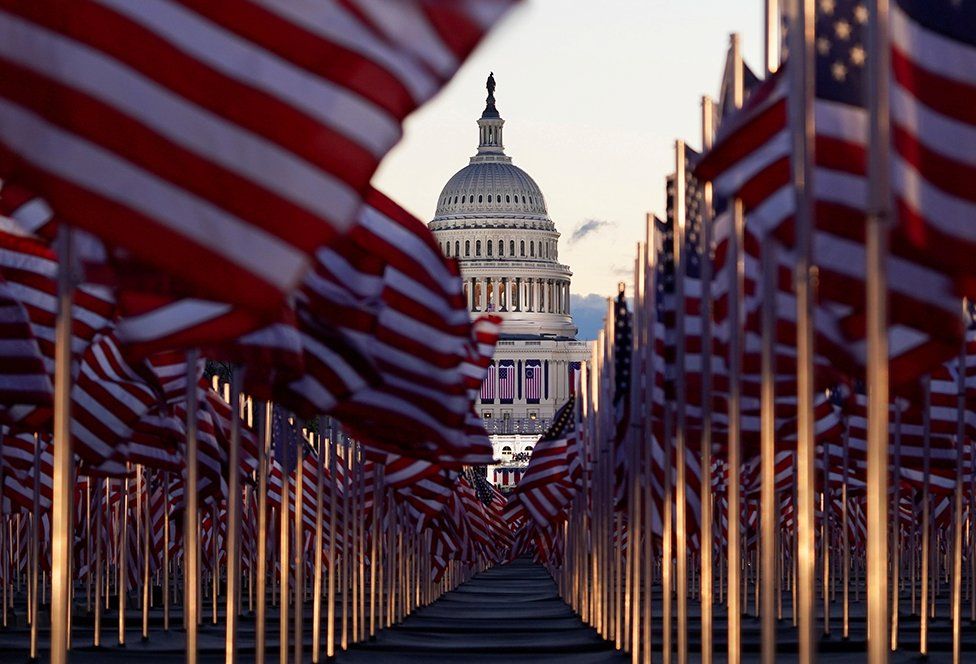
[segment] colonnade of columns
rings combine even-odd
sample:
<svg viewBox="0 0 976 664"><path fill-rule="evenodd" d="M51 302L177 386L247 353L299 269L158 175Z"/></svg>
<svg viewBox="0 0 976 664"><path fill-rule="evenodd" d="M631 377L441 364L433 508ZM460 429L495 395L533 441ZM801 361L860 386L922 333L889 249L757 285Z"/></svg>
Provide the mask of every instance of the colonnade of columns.
<svg viewBox="0 0 976 664"><path fill-rule="evenodd" d="M570 315L570 284L569 280L555 279L510 277L471 277L465 280L464 287L469 309L475 311L530 312L562 314Z"/></svg>

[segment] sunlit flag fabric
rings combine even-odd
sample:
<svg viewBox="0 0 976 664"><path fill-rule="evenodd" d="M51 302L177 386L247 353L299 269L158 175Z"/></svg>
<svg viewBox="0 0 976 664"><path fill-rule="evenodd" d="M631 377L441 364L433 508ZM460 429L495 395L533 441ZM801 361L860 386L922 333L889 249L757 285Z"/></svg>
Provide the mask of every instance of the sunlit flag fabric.
<svg viewBox="0 0 976 664"><path fill-rule="evenodd" d="M933 261L952 267L968 296L976 295L976 278L971 261L976 245L976 200L972 184L976 175L976 116L972 102L976 88L976 4L953 0L896 0L891 10L891 78L892 182L898 216L903 229L913 243L925 249Z"/></svg>
<svg viewBox="0 0 976 664"><path fill-rule="evenodd" d="M575 493L575 485L570 476L569 451L571 440L576 435L575 422L575 397L570 397L555 415L551 426L534 446L529 464L510 498L506 513L506 519L510 524L527 513L541 528L560 522L564 518L566 509Z"/></svg>
<svg viewBox="0 0 976 664"><path fill-rule="evenodd" d="M852 372L862 371L865 360L864 240L867 200L867 161L868 117L865 106L866 5L849 0L818 4L816 19L815 167L812 178L815 205L814 260L819 269L817 325L826 317L845 337L849 351L846 369ZM788 118L790 61L753 94L743 110L721 128L716 144L695 169L700 178L714 180L716 195L742 198L747 220L762 235L773 233L788 247L792 244L796 202L790 172L791 145ZM958 340L958 306L950 278L895 233L888 259L890 308L889 343L892 385L904 384L951 356Z"/></svg>
<svg viewBox="0 0 976 664"><path fill-rule="evenodd" d="M440 89L491 25L511 6L512 0L469 0L458 3L424 0L205 3L164 0L83 2L5 0L0 5L0 174L46 198L60 219L96 234L146 263L184 278L201 294L258 308L275 306L299 284L314 250L351 226L369 181L380 160L400 137L403 118Z"/></svg>

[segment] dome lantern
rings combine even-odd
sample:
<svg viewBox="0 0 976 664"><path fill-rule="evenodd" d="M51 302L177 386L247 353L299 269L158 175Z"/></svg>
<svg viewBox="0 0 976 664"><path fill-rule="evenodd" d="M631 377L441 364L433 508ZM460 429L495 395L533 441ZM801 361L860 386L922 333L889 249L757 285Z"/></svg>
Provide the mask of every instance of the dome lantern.
<svg viewBox="0 0 976 664"><path fill-rule="evenodd" d="M504 146L502 140L502 134L504 122L495 105L494 91L496 86L492 71L487 79L486 86L488 93L486 100L486 106L481 117L477 122L479 129L479 138L478 155L504 155Z"/></svg>

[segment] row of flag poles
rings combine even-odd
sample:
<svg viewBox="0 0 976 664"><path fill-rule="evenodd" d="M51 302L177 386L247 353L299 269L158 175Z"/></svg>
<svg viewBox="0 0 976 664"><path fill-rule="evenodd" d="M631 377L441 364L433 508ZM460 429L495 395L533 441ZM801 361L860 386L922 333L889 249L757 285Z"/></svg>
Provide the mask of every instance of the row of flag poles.
<svg viewBox="0 0 976 664"><path fill-rule="evenodd" d="M279 661L304 661L306 610L312 609L311 659L318 662L390 625L476 571L510 555L519 526L503 519L505 501L472 466L490 463L492 445L472 407L498 338L498 317L469 318L456 261L444 259L427 227L369 184L379 161L400 138L404 118L438 92L514 0L329 0L313 3L247 1L228 7L167 1L73 3L0 2L0 439L3 504L0 550L4 625L26 596L32 658L45 649L59 663L82 641L79 616L94 620L89 643L105 646L109 618L117 619L117 643L123 645L132 606L140 610L142 639L151 639L159 606L164 630L183 629L187 662L196 662L203 647L199 625L223 622L225 660L264 659L277 613ZM254 646L239 640L245 614L254 610ZM49 643L42 643L42 603L50 601ZM209 384L215 365L222 379Z"/></svg>
<svg viewBox="0 0 976 664"><path fill-rule="evenodd" d="M711 662L722 645L729 663L743 657L743 615L759 618L762 662L775 662L782 618L792 619L800 662L816 662L820 634L865 640L868 662L887 662L890 652L908 647L927 655L938 602L948 599L953 661L962 661L964 601L976 619L976 582L973 376L975 372L972 267L954 260L965 248L974 218L970 192L972 116L962 99L972 92L971 63L976 62L976 5L966 2L797 0L782 8L766 1L765 77L755 76L743 63L737 36L731 39L720 99L702 101L702 152L676 141L675 173L668 180L668 218L648 217L646 240L637 246L631 313L621 285L582 381L579 400L580 422L556 475L568 489L536 542L536 554L549 565L564 597L600 633L631 654L633 662L688 662L699 634L701 661ZM570 479L570 458L584 459L578 484ZM853 617L852 604L866 602L865 622ZM918 641L903 642L907 629L917 630ZM698 602L701 619L693 620L689 603Z"/></svg>

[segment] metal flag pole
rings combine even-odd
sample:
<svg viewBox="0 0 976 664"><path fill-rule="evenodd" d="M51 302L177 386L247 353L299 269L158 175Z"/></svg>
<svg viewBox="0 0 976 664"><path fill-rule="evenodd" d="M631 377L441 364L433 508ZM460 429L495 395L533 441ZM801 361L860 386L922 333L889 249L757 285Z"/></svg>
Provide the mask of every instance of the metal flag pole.
<svg viewBox="0 0 976 664"><path fill-rule="evenodd" d="M328 563L327 606L327 622L326 655L329 659L335 656L335 624L336 614L335 610L336 590L336 555L337 533L338 529L336 524L338 493L338 480L336 474L336 430L334 421L330 420L328 440L328 458L330 478L329 499L329 530Z"/></svg>
<svg viewBox="0 0 976 664"><path fill-rule="evenodd" d="M170 539L170 495L169 491L170 477L168 473L164 473L160 476L162 480L163 502L163 557L162 580L163 620L163 626L164 632L168 632L170 623L170 559L169 555Z"/></svg>
<svg viewBox="0 0 976 664"><path fill-rule="evenodd" d="M776 277L778 265L774 240L767 237L762 246L762 280L761 401L761 448L760 452L761 472L761 513L760 522L761 570L761 654L763 664L774 664L776 656L776 633L775 596L777 592L776 573L777 516L778 508L775 484L775 374Z"/></svg>
<svg viewBox="0 0 976 664"><path fill-rule="evenodd" d="M964 464L963 452L965 438L966 414L965 375L966 344L964 338L960 351L957 368L957 421L956 440L957 462L956 483L954 493L953 520L952 581L951 601L952 641L953 664L959 664L961 652L961 636L962 548L963 526L962 520L964 480L963 470Z"/></svg>
<svg viewBox="0 0 976 664"><path fill-rule="evenodd" d="M73 242L71 228L62 222L58 232L58 301L55 329L54 425L51 538L52 570L51 632L51 664L66 664L69 645L70 562L73 537L71 530L71 514L73 498L72 475L72 442L70 434L71 410L71 347L73 291Z"/></svg>
<svg viewBox="0 0 976 664"><path fill-rule="evenodd" d="M899 611L900 548L899 543L900 536L899 519L900 489L901 463L901 408L896 401L894 412L895 417L894 430L894 446L895 450L894 459L892 502L891 513L893 517L891 531L891 588L890 635L890 651L896 651L898 643Z"/></svg>
<svg viewBox="0 0 976 664"><path fill-rule="evenodd" d="M98 648L101 644L101 624L103 600L102 588L103 584L103 567L102 563L103 551L103 527L104 511L108 504L102 505L102 492L96 491L98 502L96 510L95 576L95 604L93 645ZM107 494L108 482L107 478L104 482Z"/></svg>
<svg viewBox="0 0 976 664"><path fill-rule="evenodd" d="M131 468L127 461L125 477L121 480L121 497L120 520L121 526L119 531L118 558L119 563L117 572L118 584L118 645L121 647L125 646L125 637L126 623L125 616L127 605L128 579L128 550L129 508L130 501L129 490L129 481Z"/></svg>
<svg viewBox="0 0 976 664"><path fill-rule="evenodd" d="M741 597L739 589L741 584L741 538L740 534L741 500L740 474L741 466L741 368L743 349L741 308L744 280L744 208L741 200L735 199L733 203L733 228L730 236L728 263L731 269L729 288L729 380L728 423L727 548L727 657L729 664L738 664L741 658ZM744 75L739 36L732 33L730 40L733 68L733 104L737 109L742 107L744 100Z"/></svg>
<svg viewBox="0 0 976 664"><path fill-rule="evenodd" d="M281 451L288 443L284 441L276 441L275 451L277 460L281 468L282 487L281 492L281 507L279 519L279 658L280 664L287 664L289 653L289 568L290 564L289 541L289 528L290 476Z"/></svg>
<svg viewBox="0 0 976 664"><path fill-rule="evenodd" d="M326 439L323 433L326 421L321 416L318 420L318 441L316 471L316 501L315 532L312 550L314 557L313 595L312 640L312 652L311 657L313 664L317 664L319 660L320 648L321 626L322 564L323 516L324 505L323 494L324 488L325 456L325 448Z"/></svg>
<svg viewBox="0 0 976 664"><path fill-rule="evenodd" d="M843 476L841 489L842 505L842 549L843 563L842 567L843 581L842 587L843 601L842 611L843 615L843 637L846 641L849 637L850 608L849 601L850 565L849 521L848 486L849 460L849 428L846 416L843 421Z"/></svg>
<svg viewBox="0 0 976 664"><path fill-rule="evenodd" d="M385 467L379 463L374 463L374 472L372 538L371 547L370 592L370 610L369 636L374 638L377 628L377 607L382 605L377 600L377 591L382 585L380 560L383 553L380 547L380 523L382 504L381 500L384 478Z"/></svg>
<svg viewBox="0 0 976 664"><path fill-rule="evenodd" d="M347 439L343 451L343 458L345 462L343 477L343 488L342 503L343 517L342 522L347 532L344 533L342 551L341 574L341 595L342 613L341 648L345 651L349 644L350 610L349 599L351 568L350 555L352 544L348 526L350 517L350 501L352 490L351 471L352 473L351 441Z"/></svg>
<svg viewBox="0 0 976 664"><path fill-rule="evenodd" d="M30 574L29 617L30 625L30 661L38 661L38 633L39 629L38 610L39 561L40 547L40 466L39 462L41 440L35 432L34 438L33 476L30 557L31 561Z"/></svg>
<svg viewBox="0 0 976 664"><path fill-rule="evenodd" d="M626 609L625 648L631 655L631 664L637 664L639 653L639 589L640 585L639 542L641 534L640 504L639 500L641 433L640 390L643 386L639 380L632 384L629 396L631 417L629 430L628 489L628 518L629 534L626 559L627 577L625 602ZM637 374L641 363L640 355L642 347L643 311L642 302L644 297L642 278L643 246L638 242L634 266L632 356L632 375ZM564 534L569 539L568 520ZM567 558L572 552L567 541Z"/></svg>
<svg viewBox="0 0 976 664"><path fill-rule="evenodd" d="M868 414L866 495L867 513L868 661L872 664L888 662L888 583L886 569L888 558L887 534L888 530L887 496L888 490L888 414L889 392L887 318L887 237L890 207L889 168L890 137L889 110L890 51L888 38L889 24L889 0L871 0L869 12L868 89L870 128L868 171L869 183L866 244L867 304L867 380Z"/></svg>
<svg viewBox="0 0 976 664"><path fill-rule="evenodd" d="M711 182L703 182L702 217L700 245L701 261L701 334L702 354L701 381L702 427L700 445L701 469L700 498L700 533L701 571L700 575L701 655L701 664L711 664L713 655L713 521L711 477L712 431L712 306L711 294L712 270L711 252L713 213L713 191ZM711 149L714 138L714 106L711 97L703 96L701 100L702 122L702 141L703 151Z"/></svg>
<svg viewBox="0 0 976 664"><path fill-rule="evenodd" d="M149 476L145 468L140 464L138 470L141 480L137 482L143 486L140 494L140 512L142 520L142 526L141 530L143 554L142 585L142 632L141 637L144 642L149 640L149 608L151 592L150 587L150 539L149 535L150 525L149 519L150 515L149 504L150 500L149 481Z"/></svg>
<svg viewBox="0 0 976 664"><path fill-rule="evenodd" d="M791 69L794 76L790 103L792 142L792 176L796 207L796 244L795 285L797 309L797 409L798 429L797 452L797 553L799 645L799 660L801 664L808 664L816 660L816 647L814 635L815 610L814 606L816 569L814 521L815 501L814 419L813 330L814 275L813 252L814 216L813 203L814 105L815 87L813 46L815 9L813 0L796 0L796 10L790 34L793 39L790 50Z"/></svg>
<svg viewBox="0 0 976 664"><path fill-rule="evenodd" d="M684 142L679 140L675 142L675 171L673 187L673 245L675 284L675 401L675 478L676 554L677 654L678 664L687 664L688 652L687 560L688 556L687 534L686 421L685 325L686 305L685 283L686 279L685 252L686 200L686 159Z"/></svg>
<svg viewBox="0 0 976 664"><path fill-rule="evenodd" d="M828 448L825 444L822 449L823 477L823 490L821 494L821 585L823 621L823 634L829 637L830 631L830 537L829 512L831 507L830 478Z"/></svg>
<svg viewBox="0 0 976 664"><path fill-rule="evenodd" d="M921 494L922 504L921 539L921 593L919 650L921 655L926 655L928 651L928 632L930 589L929 584L930 578L930 505L929 486L930 464L930 431L931 387L930 376L926 375L923 379L923 485Z"/></svg>
<svg viewBox="0 0 976 664"><path fill-rule="evenodd" d="M258 446L258 471L257 508L258 512L257 537L257 559L256 564L257 602L255 618L255 664L264 664L266 653L267 564L268 524L267 486L268 474L268 460L270 449L273 404L269 401L264 403L264 407L258 409L261 440Z"/></svg>
<svg viewBox="0 0 976 664"><path fill-rule="evenodd" d="M304 546L303 523L304 512L303 507L304 495L304 434L301 434L295 471L294 524L294 569L293 573L294 581L294 660L296 664L303 662L303 615L304 593ZM298 427L297 421L293 424Z"/></svg>
<svg viewBox="0 0 976 664"><path fill-rule="evenodd" d="M235 367L231 370L229 402L231 416L229 450L228 455L226 545L227 558L225 596L225 664L234 664L237 659L237 642L240 570L241 493L240 484L240 462L239 458L241 413L240 412L241 387L243 368ZM214 523L215 531L218 524ZM214 537L216 542L216 531Z"/></svg>
<svg viewBox="0 0 976 664"><path fill-rule="evenodd" d="M186 664L196 664L198 647L198 631L200 604L199 579L200 581L198 515L198 460L197 415L198 403L196 370L199 351L192 350L187 353L186 434L184 462L184 497L185 507L184 530L184 590L183 594L184 616L186 632Z"/></svg>

